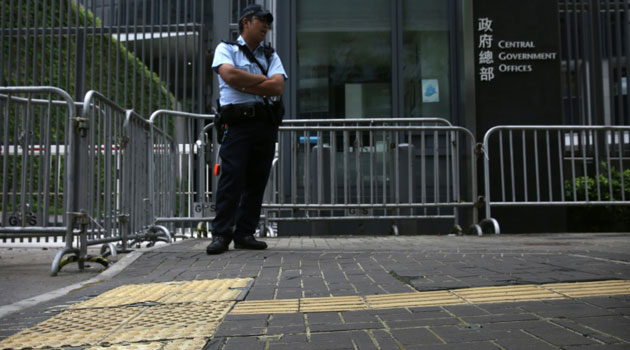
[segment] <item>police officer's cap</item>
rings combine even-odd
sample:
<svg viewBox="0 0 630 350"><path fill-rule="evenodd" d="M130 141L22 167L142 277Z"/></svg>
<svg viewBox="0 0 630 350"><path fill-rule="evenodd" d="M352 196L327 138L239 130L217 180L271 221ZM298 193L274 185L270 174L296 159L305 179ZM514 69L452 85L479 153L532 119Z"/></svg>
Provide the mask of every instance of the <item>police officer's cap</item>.
<svg viewBox="0 0 630 350"><path fill-rule="evenodd" d="M265 18L268 24L271 24L273 21L273 15L268 11L257 4L252 5L248 6L242 10L240 20L251 15L261 18Z"/></svg>

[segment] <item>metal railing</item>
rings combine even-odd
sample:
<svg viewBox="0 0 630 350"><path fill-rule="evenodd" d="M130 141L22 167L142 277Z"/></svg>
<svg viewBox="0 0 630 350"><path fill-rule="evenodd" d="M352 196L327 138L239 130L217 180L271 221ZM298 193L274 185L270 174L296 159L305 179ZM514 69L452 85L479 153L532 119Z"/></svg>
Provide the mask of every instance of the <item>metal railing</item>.
<svg viewBox="0 0 630 350"><path fill-rule="evenodd" d="M82 270L86 261L95 261L107 266L107 261L99 257L92 257L87 254L88 246L103 244L102 254L107 255L126 250L129 243L148 240L154 243L158 240L171 241L170 232L164 227L155 225L149 212L151 199L145 178L149 172L149 150L151 135L151 124L132 110L126 110L96 91L87 92L83 104L75 103L65 91L52 87L0 87L0 113L2 120L0 127L0 179L2 183L0 210L0 237L3 241L56 240L62 236L66 245L55 255L50 271L54 276L67 263L76 261ZM83 107L80 116L76 116L78 107Z"/></svg>
<svg viewBox="0 0 630 350"><path fill-rule="evenodd" d="M628 91L628 73L630 69L630 44L627 39L630 35L630 3L626 0L560 0L558 4L560 37L561 41L560 50L562 69L562 82L564 123L570 125L630 125L630 95Z"/></svg>
<svg viewBox="0 0 630 350"><path fill-rule="evenodd" d="M0 177L2 189L0 204L0 238L4 241L10 240L29 241L33 238L56 241L66 235L66 211L68 198L73 198L72 178L66 176L73 173L72 158L67 156L73 146L71 142L71 125L76 116L75 101L64 91L54 87L27 88L23 87L0 87Z"/></svg>
<svg viewBox="0 0 630 350"><path fill-rule="evenodd" d="M166 110L157 110L151 116L148 122L152 125L149 158L149 191L152 204L151 219L153 223L163 225L177 237L192 237L196 231L207 232L207 224L213 217L214 208L212 190L216 184L216 178L212 177L212 169L218 144L213 136L214 114L197 114Z"/></svg>
<svg viewBox="0 0 630 350"><path fill-rule="evenodd" d="M423 123L449 123L438 119L387 119L365 120L299 121L291 120L284 122L279 131L278 157L274 162L264 208L267 228L274 222L303 220L312 221L365 219L374 220L391 220L393 233L398 233L397 220L407 219L418 220L432 218L453 219L453 232L461 232L459 212L460 208L470 208L476 218L476 191L475 142L474 137L467 129L449 126L422 126ZM469 193L461 190L465 187Z"/></svg>
<svg viewBox="0 0 630 350"><path fill-rule="evenodd" d="M443 219L453 223L451 232L463 233L462 221L473 223L467 231L480 235L486 232L500 233L499 223L492 215L492 208L514 206L561 207L630 205L630 186L626 169L630 167L630 126L496 126L486 133L482 144L477 144L470 130L451 125L442 118L406 119L288 120L280 126L276 155L264 201L260 235L276 235L278 223L299 221L388 220L395 235L401 220ZM51 269L53 276L68 261L77 261L80 268L93 257L87 256L87 246L103 244L102 253L114 254L139 241L170 241L177 237L191 237L195 232L206 231L214 215L214 191L218 177L212 176L214 163L218 163L219 146L214 135L214 114L196 114L158 109L147 121L132 110L126 110L95 90L88 92L82 103L76 103L65 91L52 87L0 87L0 178L2 185L0 208L0 238L4 240L42 239L63 237L66 246L56 254ZM484 197L478 197L477 157L484 152ZM479 222L477 209L485 203L485 218ZM468 221L463 219L463 210L471 214Z"/></svg>
<svg viewBox="0 0 630 350"><path fill-rule="evenodd" d="M489 224L486 228L496 233L500 232L499 223L492 216L491 208L496 207L519 206L561 206L565 207L580 206L630 206L630 187L624 177L624 169L630 168L630 126L498 126L491 129L485 134L483 145L486 156L484 160L485 194L485 221Z"/></svg>

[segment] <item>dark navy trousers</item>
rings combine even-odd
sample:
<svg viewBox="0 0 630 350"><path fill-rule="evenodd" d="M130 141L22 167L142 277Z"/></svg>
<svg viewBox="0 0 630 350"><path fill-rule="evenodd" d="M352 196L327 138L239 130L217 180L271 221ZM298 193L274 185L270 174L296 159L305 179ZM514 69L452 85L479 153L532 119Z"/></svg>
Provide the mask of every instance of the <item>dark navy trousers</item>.
<svg viewBox="0 0 630 350"><path fill-rule="evenodd" d="M266 121L252 121L251 123L229 126L220 149L221 168L216 195L216 216L212 223L214 235L236 238L252 235L255 231L259 221L263 197L275 151L275 145L278 133L277 128Z"/></svg>

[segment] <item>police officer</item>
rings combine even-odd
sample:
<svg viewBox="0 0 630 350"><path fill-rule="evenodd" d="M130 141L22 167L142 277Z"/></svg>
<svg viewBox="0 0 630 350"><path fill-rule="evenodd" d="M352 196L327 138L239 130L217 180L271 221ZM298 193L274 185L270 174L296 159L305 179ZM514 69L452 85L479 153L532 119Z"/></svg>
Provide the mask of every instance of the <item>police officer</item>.
<svg viewBox="0 0 630 350"><path fill-rule="evenodd" d="M263 43L273 20L272 14L258 5L250 5L243 10L239 22L240 35L236 42L222 42L216 47L212 68L218 75L220 95L219 103L220 113L227 125L219 155L222 162L216 197L216 216L212 223L213 229L213 239L206 249L207 254L219 254L227 250L233 239L235 249L266 249L267 244L254 238L254 233L259 221L263 196L275 150L278 123L271 114L269 97L281 95L287 76L279 57L275 52L270 53L269 48ZM259 63L252 62L254 57ZM264 75L262 68L267 71Z"/></svg>

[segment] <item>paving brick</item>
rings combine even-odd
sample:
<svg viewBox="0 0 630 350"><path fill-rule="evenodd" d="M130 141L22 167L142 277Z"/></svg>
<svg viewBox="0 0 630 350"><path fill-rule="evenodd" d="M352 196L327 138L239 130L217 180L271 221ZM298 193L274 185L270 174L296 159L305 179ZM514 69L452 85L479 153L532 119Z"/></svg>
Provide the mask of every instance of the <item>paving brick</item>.
<svg viewBox="0 0 630 350"><path fill-rule="evenodd" d="M270 316L268 322L269 326L274 326L279 327L300 324L304 324L304 315L300 313L294 314L274 314Z"/></svg>
<svg viewBox="0 0 630 350"><path fill-rule="evenodd" d="M557 350L558 347L550 345L547 343L520 330L516 329L502 332L498 332L494 333L496 337L495 343L506 349L513 350Z"/></svg>
<svg viewBox="0 0 630 350"><path fill-rule="evenodd" d="M311 334L310 345L311 349L354 349L354 346L352 340L354 334L359 332L333 332L329 333Z"/></svg>
<svg viewBox="0 0 630 350"><path fill-rule="evenodd" d="M497 332L490 331L476 325L474 326L459 325L455 326L445 326L429 327L434 332L443 340L447 343L460 343L475 342L495 340L497 337Z"/></svg>
<svg viewBox="0 0 630 350"><path fill-rule="evenodd" d="M298 325L276 326L271 326L267 327L265 335L283 335L288 334L305 333L306 331L306 327L303 323Z"/></svg>
<svg viewBox="0 0 630 350"><path fill-rule="evenodd" d="M324 312L320 313L310 313L306 315L307 321L309 325L320 324L341 324L342 320L340 317L338 312Z"/></svg>
<svg viewBox="0 0 630 350"><path fill-rule="evenodd" d="M294 349L299 350L306 349L310 349L310 345L307 338L305 334L292 334L288 335L285 335L279 338L272 338L274 337L267 338L267 342L269 346L269 349L278 350L289 350Z"/></svg>
<svg viewBox="0 0 630 350"><path fill-rule="evenodd" d="M393 329L406 328L419 327L436 326L453 325L457 325L461 323L461 321L455 318L445 318L427 319L419 318L417 319L406 320L390 321L386 321L385 323L389 328Z"/></svg>
<svg viewBox="0 0 630 350"><path fill-rule="evenodd" d="M596 317L575 319L575 321L582 325L587 326L600 332L614 336L626 342L630 342L630 323L630 319L620 316L606 316L604 317Z"/></svg>
<svg viewBox="0 0 630 350"><path fill-rule="evenodd" d="M545 328L550 327L546 321L542 321L538 320L539 321L525 321L505 322L484 324L483 327L486 329L495 331L516 330L536 329L541 328Z"/></svg>
<svg viewBox="0 0 630 350"><path fill-rule="evenodd" d="M362 332L352 332L352 340L357 349L364 350L372 350L387 349L382 347L377 347L374 340L370 336L366 330Z"/></svg>
<svg viewBox="0 0 630 350"><path fill-rule="evenodd" d="M593 328L584 326L578 323L579 320L558 319L554 319L549 321L560 326L571 330L576 333L581 334L588 337L596 339L596 341L606 344L613 344L619 342L618 338L613 337L605 333L599 332Z"/></svg>
<svg viewBox="0 0 630 350"><path fill-rule="evenodd" d="M377 317L380 310L362 310L358 311L353 311L341 312L341 318L343 318L344 322L349 323L365 322L376 321L380 321Z"/></svg>
<svg viewBox="0 0 630 350"><path fill-rule="evenodd" d="M444 350L499 350L500 348L494 344L490 342L467 342L469 343L447 344L432 345L412 346L407 346L406 349L409 350L427 350L431 349Z"/></svg>
<svg viewBox="0 0 630 350"><path fill-rule="evenodd" d="M370 322L351 323L335 324L321 324L323 323L315 324L309 324L309 328L311 332L324 332L339 331L356 330L379 329L384 328L383 324L377 321Z"/></svg>
<svg viewBox="0 0 630 350"><path fill-rule="evenodd" d="M563 347L563 350L630 350L630 344L608 344L604 345L597 345L575 346L569 346Z"/></svg>
<svg viewBox="0 0 630 350"><path fill-rule="evenodd" d="M534 313L543 317L548 317L553 318L557 317L570 318L604 316L615 314L611 310L593 306L580 301L554 301L556 302L547 301L540 303L528 303L527 305L523 305L522 308L526 310Z"/></svg>
<svg viewBox="0 0 630 350"><path fill-rule="evenodd" d="M252 321L258 321L262 324L268 320L269 316L270 315L264 314L251 314L239 315L229 314L224 317L224 321L231 322Z"/></svg>
<svg viewBox="0 0 630 350"><path fill-rule="evenodd" d="M266 346L266 341L260 340L256 337L234 337L228 339L221 350L241 350L245 349L250 350L264 350Z"/></svg>
<svg viewBox="0 0 630 350"><path fill-rule="evenodd" d="M626 298L619 296L608 296L604 297L600 297L582 298L581 301L587 304L602 308L619 310L621 308L630 308L630 298Z"/></svg>
<svg viewBox="0 0 630 350"><path fill-rule="evenodd" d="M391 332L392 336L399 342L404 345L431 345L442 344L442 341L438 338L426 328L411 328L409 329L392 329Z"/></svg>
<svg viewBox="0 0 630 350"><path fill-rule="evenodd" d="M222 350L222 349L224 345L227 340L227 338L223 337L218 337L214 336L211 340L207 342L203 350Z"/></svg>
<svg viewBox="0 0 630 350"><path fill-rule="evenodd" d="M368 331L372 336L377 343L380 349L399 349L398 343L394 339L389 331L379 330L371 330L373 331Z"/></svg>
<svg viewBox="0 0 630 350"><path fill-rule="evenodd" d="M591 345L598 343L596 341L585 336L578 334L563 327L550 324L550 326L546 328L536 328L526 329L527 332L552 344L557 346L580 345Z"/></svg>
<svg viewBox="0 0 630 350"><path fill-rule="evenodd" d="M223 321L220 325L216 332L216 336L241 336L262 335L265 333L266 325L266 320L241 320L237 321Z"/></svg>
<svg viewBox="0 0 630 350"><path fill-rule="evenodd" d="M540 317L530 313L517 313L513 314L498 314L477 316L473 316L461 317L465 322L473 324L484 324L495 323L508 322L523 321L540 320Z"/></svg>
<svg viewBox="0 0 630 350"><path fill-rule="evenodd" d="M463 316L480 316L487 315L490 313L476 305L456 305L452 306L446 306L442 308L453 314L460 317Z"/></svg>

